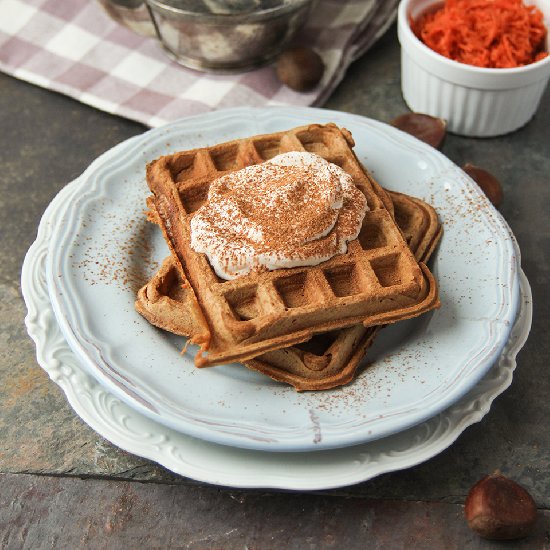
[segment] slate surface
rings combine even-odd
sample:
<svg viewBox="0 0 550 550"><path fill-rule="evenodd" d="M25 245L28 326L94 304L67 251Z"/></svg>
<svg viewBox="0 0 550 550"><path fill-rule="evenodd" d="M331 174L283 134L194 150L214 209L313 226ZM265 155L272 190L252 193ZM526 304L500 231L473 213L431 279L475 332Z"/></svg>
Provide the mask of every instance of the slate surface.
<svg viewBox="0 0 550 550"><path fill-rule="evenodd" d="M229 550L258 550L275 549L296 550L340 548L369 550L410 548L431 550L435 548L485 550L502 548L502 543L484 541L471 531L462 519L462 506L447 503L389 500L372 500L361 497L340 498L311 494L242 493L209 487L193 488L174 485L48 477L26 475L0 474L0 547L38 550L56 548L126 549L131 548L184 548L190 550L218 549ZM543 547L550 524L550 511L539 513L535 530L529 538L513 542L513 548L520 550Z"/></svg>
<svg viewBox="0 0 550 550"><path fill-rule="evenodd" d="M215 506L216 489L176 476L151 462L118 450L83 424L66 403L63 393L36 364L34 345L27 335L23 322L25 311L19 287L20 270L25 252L33 241L41 214L58 190L83 171L94 158L117 143L144 130L141 125L91 109L55 93L0 75L0 286L0 473L87 477L107 480L170 483L184 487L181 492L191 505L194 494ZM505 198L501 211L516 235L521 246L524 268L534 290L534 321L531 335L520 357L512 386L495 401L489 414L478 424L469 428L452 447L426 463L405 471L387 474L363 484L325 493L335 508L341 510L349 496L398 501L407 509L406 502L424 502L423 515L436 509L448 511L436 514L428 529L442 530L452 522L457 538L465 537L457 513L472 483L497 468L526 486L542 510L550 508L550 432L547 420L550 416L550 378L547 374L550 341L546 334L550 319L547 285L549 281L550 221L547 210L550 203L550 89L546 90L539 112L526 127L511 135L490 139L471 139L448 135L442 151L460 166L468 161L489 169L503 182ZM387 122L407 109L400 94L399 49L393 28L369 55L356 63L325 107L356 113ZM300 497L279 494L277 511L287 518L293 517ZM326 517L312 513L309 520L319 527L310 544L323 543L322 530ZM2 491L7 478L16 492L32 482L34 478L1 477ZM262 531L255 543L265 548L274 532ZM253 514L248 531L260 529L261 516ZM255 491L231 491L240 498L257 498ZM204 541L204 548L220 547L213 539ZM225 548L244 547L238 538ZM388 514L391 507L381 506L380 513ZM76 480L70 491L81 491ZM436 507L445 504L455 504L455 508ZM393 522L384 520L389 531ZM0 522L0 532L8 527ZM347 540L338 535L336 542ZM411 504L412 519L415 505Z"/></svg>

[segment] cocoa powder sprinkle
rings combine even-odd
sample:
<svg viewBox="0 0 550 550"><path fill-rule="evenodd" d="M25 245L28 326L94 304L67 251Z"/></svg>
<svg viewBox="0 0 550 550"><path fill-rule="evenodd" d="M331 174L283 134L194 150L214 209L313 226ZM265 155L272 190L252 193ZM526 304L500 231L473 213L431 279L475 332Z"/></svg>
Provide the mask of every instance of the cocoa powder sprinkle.
<svg viewBox="0 0 550 550"><path fill-rule="evenodd" d="M219 276L228 279L255 270L317 264L347 250L347 242L357 237L367 206L365 197L355 186L351 177L339 167L311 153L293 152L280 155L263 164L251 166L224 176L211 184L207 203L196 212L191 221L191 245L195 251L205 253Z"/></svg>

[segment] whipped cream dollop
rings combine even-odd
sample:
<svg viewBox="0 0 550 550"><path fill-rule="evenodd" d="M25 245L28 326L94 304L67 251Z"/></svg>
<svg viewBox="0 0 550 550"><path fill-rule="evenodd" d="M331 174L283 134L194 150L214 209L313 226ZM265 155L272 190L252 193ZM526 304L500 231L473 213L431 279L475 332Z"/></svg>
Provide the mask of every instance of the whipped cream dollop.
<svg viewBox="0 0 550 550"><path fill-rule="evenodd" d="M250 166L223 176L211 183L206 203L195 212L191 220L191 247L197 252L206 254L217 275L224 279L233 279L253 271L316 265L346 251L348 242L358 237L365 213L368 209L366 198L353 182L351 176L338 166L328 162L318 155L306 152L291 152L281 154L261 164Z"/></svg>

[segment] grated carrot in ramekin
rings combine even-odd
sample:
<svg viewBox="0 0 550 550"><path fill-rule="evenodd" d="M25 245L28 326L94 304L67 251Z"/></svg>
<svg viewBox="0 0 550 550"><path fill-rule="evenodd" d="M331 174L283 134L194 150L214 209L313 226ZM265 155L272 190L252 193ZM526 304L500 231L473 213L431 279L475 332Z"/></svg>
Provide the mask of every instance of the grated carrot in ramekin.
<svg viewBox="0 0 550 550"><path fill-rule="evenodd" d="M424 14L415 21L411 21L411 29L427 46L441 55L462 63L487 68L509 68L522 66L535 62L549 55L545 47L547 30L544 25L542 12L534 6L525 6L522 0L446 0L443 6Z"/></svg>

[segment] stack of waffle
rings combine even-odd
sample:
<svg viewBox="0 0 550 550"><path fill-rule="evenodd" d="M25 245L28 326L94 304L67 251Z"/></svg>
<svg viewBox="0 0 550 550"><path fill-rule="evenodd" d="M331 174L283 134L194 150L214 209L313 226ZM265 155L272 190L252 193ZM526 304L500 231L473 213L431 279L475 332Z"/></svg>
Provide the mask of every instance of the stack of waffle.
<svg viewBox="0 0 550 550"><path fill-rule="evenodd" d="M329 124L299 127L288 131L248 138L162 157L147 166L147 182L153 194L148 200L150 220L160 225L171 252L156 275L138 293L135 309L152 324L170 332L186 336L201 347L194 360L197 368L236 361L300 390L326 389L348 383L353 379L368 348L381 326L417 316L439 306L436 282L425 264L441 236L441 228L434 209L417 198L383 190L362 166L353 152L353 139L347 130ZM347 251L317 265L250 273L228 281L218 277L205 255L195 252L190 243L190 220L207 199L210 183L221 176L290 151L304 151L316 154L346 171L367 199L368 207L358 237L349 243Z"/></svg>

